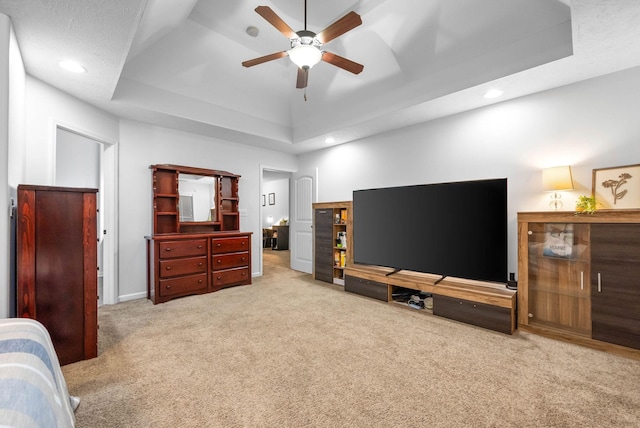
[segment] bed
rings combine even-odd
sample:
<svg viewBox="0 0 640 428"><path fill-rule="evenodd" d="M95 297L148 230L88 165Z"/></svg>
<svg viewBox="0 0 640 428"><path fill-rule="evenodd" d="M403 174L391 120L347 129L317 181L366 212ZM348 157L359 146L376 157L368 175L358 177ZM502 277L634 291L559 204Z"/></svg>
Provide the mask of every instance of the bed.
<svg viewBox="0 0 640 428"><path fill-rule="evenodd" d="M42 324L35 320L19 318L0 319L0 425L12 427L75 427L74 411L79 403L79 398L70 396L49 333Z"/></svg>

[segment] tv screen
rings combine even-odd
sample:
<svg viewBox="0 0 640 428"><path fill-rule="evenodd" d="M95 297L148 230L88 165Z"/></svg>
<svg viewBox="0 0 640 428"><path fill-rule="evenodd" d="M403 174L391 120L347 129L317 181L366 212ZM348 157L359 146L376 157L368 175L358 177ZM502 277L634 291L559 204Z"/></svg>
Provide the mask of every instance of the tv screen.
<svg viewBox="0 0 640 428"><path fill-rule="evenodd" d="M491 179L484 180L359 190L353 192L354 263L374 265L439 275L494 282L507 282L507 179Z"/></svg>

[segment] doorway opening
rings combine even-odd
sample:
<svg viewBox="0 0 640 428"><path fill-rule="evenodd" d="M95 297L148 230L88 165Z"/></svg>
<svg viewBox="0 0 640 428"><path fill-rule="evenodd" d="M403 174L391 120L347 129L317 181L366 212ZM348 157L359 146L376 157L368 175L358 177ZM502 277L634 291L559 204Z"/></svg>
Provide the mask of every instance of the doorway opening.
<svg viewBox="0 0 640 428"><path fill-rule="evenodd" d="M261 272L263 276L270 267L286 265L288 269L290 266L290 240L289 231L290 209L290 188L291 172L261 167L261 176L260 219L262 232L261 263Z"/></svg>
<svg viewBox="0 0 640 428"><path fill-rule="evenodd" d="M98 288L99 304L117 304L116 267L115 249L117 245L116 220L116 153L117 145L84 132L80 132L69 127L57 124L55 130L55 156L53 174L53 182L55 186L66 187L93 188L98 189L97 201L98 214L97 237L98 271Z"/></svg>

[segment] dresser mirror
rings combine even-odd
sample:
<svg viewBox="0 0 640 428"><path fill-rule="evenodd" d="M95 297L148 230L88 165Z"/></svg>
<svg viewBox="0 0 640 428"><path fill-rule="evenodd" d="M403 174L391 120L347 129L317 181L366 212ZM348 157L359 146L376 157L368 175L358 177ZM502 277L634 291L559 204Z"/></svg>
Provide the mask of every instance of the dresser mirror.
<svg viewBox="0 0 640 428"><path fill-rule="evenodd" d="M180 173L178 179L179 207L179 216L180 222L210 222L216 220L215 214L216 200L216 177L191 174Z"/></svg>

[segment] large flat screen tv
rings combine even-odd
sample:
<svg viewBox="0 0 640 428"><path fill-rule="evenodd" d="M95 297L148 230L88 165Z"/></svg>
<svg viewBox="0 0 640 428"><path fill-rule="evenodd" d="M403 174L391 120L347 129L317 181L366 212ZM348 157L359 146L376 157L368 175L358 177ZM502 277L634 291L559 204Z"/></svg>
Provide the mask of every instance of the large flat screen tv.
<svg viewBox="0 0 640 428"><path fill-rule="evenodd" d="M507 179L482 180L359 190L353 192L354 263L374 265L434 274L444 277L454 277L494 282L507 283Z"/></svg>

